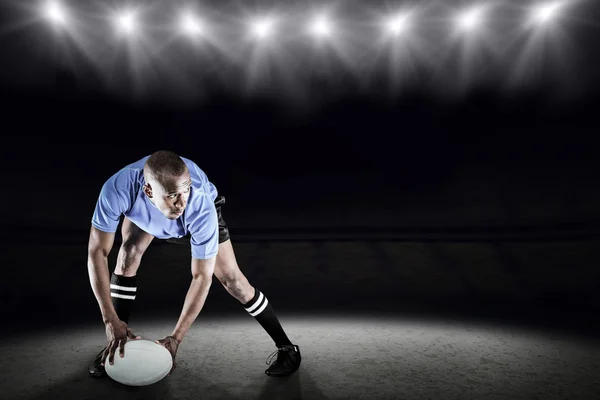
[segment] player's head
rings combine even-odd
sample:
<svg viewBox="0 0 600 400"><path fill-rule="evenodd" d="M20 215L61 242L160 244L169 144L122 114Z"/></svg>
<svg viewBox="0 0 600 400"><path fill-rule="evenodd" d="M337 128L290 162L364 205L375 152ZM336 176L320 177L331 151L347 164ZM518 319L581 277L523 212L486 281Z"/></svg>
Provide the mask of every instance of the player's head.
<svg viewBox="0 0 600 400"><path fill-rule="evenodd" d="M145 163L144 168L144 175L145 183L143 190L153 204L169 219L175 219L182 215L183 211L186 207L190 192L191 180L189 171L184 161L174 152L165 150L161 150L152 154Z"/></svg>

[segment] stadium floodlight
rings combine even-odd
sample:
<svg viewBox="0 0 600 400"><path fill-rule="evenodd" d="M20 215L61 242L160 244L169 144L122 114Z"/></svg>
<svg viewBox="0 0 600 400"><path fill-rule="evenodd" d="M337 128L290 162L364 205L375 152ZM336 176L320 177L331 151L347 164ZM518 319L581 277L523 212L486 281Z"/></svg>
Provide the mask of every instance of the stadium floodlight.
<svg viewBox="0 0 600 400"><path fill-rule="evenodd" d="M202 34L204 30L203 25L197 16L189 12L185 12L181 14L179 23L181 31L185 34L191 36L197 36Z"/></svg>
<svg viewBox="0 0 600 400"><path fill-rule="evenodd" d="M532 8L530 15L530 22L536 25L543 25L548 23L557 17L558 13L564 4L560 1L550 1L552 2L541 3Z"/></svg>
<svg viewBox="0 0 600 400"><path fill-rule="evenodd" d="M264 39L268 37L273 33L275 25L275 21L271 18L263 17L252 21L250 29L253 36L259 39Z"/></svg>
<svg viewBox="0 0 600 400"><path fill-rule="evenodd" d="M385 22L385 26L386 30L389 34L394 36L398 36L405 32L409 27L410 23L410 19L408 13L400 13L389 18Z"/></svg>
<svg viewBox="0 0 600 400"><path fill-rule="evenodd" d="M323 16L316 16L311 22L309 26L309 30L312 35L319 37L327 37L332 34L332 30L331 21L327 17Z"/></svg>
<svg viewBox="0 0 600 400"><path fill-rule="evenodd" d="M458 14L456 21L458 29L464 32L470 32L478 28L481 24L483 20L483 8L480 6L475 6L466 10L465 10Z"/></svg>
<svg viewBox="0 0 600 400"><path fill-rule="evenodd" d="M124 33L128 35L135 33L137 26L136 16L134 12L130 10L121 12L117 15L115 21L117 28L119 32Z"/></svg>
<svg viewBox="0 0 600 400"><path fill-rule="evenodd" d="M65 9L63 5L57 1L51 0L46 3L44 9L44 13L47 19L51 21L53 24L60 25L65 25L67 21L67 14Z"/></svg>

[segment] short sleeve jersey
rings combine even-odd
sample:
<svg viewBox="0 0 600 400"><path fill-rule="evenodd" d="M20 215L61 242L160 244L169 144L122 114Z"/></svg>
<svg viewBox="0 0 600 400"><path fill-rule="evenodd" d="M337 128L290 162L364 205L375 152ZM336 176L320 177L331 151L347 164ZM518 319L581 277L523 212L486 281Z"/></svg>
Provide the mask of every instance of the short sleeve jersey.
<svg viewBox="0 0 600 400"><path fill-rule="evenodd" d="M192 183L187 204L183 214L175 220L171 220L164 216L143 192L145 181L143 174L143 168L148 155L140 160L126 166L118 171L107 180L102 187L96 204L91 222L94 227L104 232L116 232L121 216L125 216L141 229L159 239L178 238L191 234L191 256L197 259L207 259L216 255L218 251L218 220L214 202L218 193L216 188L209 180L206 174L191 160L181 157L187 165L191 178Z"/></svg>

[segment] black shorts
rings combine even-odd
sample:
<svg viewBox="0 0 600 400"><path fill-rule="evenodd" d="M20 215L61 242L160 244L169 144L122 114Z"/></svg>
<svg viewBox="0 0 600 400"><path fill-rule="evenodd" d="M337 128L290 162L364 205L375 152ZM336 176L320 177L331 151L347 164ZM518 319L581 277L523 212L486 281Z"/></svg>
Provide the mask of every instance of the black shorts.
<svg viewBox="0 0 600 400"><path fill-rule="evenodd" d="M218 218L219 236L218 243L220 244L230 239L229 231L227 226L223 218L221 209L225 202L225 196L218 196L214 202L216 209ZM190 245L191 234L188 234L180 238L172 238L165 240L169 243L179 244L186 245Z"/></svg>
<svg viewBox="0 0 600 400"><path fill-rule="evenodd" d="M218 217L219 233L219 244L224 242L230 239L230 236L228 228L223 218L221 208L225 203L225 196L218 196L214 202L216 209Z"/></svg>

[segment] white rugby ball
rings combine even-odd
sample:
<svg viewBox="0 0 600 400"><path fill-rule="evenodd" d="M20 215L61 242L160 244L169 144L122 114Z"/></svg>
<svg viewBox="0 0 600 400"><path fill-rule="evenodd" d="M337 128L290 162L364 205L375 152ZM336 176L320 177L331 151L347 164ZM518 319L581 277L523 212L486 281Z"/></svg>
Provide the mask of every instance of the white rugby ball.
<svg viewBox="0 0 600 400"><path fill-rule="evenodd" d="M124 356L122 359L119 353L119 348L115 349L114 360L114 364L110 364L107 357L105 361L105 370L108 376L114 380L122 384L132 386L142 386L154 384L167 376L173 366L173 362L171 354L165 347L152 341L143 339L129 340L125 343L124 350Z"/></svg>

